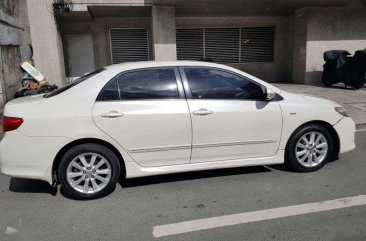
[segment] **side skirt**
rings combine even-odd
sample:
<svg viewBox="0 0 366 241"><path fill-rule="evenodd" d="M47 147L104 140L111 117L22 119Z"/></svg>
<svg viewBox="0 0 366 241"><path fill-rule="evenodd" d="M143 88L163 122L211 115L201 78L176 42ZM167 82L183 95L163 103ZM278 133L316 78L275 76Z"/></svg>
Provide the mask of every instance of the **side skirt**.
<svg viewBox="0 0 366 241"><path fill-rule="evenodd" d="M213 162L195 163L191 163L175 165L154 167L143 167L139 165L135 162L125 162L126 170L126 178L131 178L157 175L177 173L186 172L208 170L219 169L240 167L251 166L258 166L265 165L280 164L284 163L284 158L285 150L279 150L275 156L250 159L240 159L221 161Z"/></svg>

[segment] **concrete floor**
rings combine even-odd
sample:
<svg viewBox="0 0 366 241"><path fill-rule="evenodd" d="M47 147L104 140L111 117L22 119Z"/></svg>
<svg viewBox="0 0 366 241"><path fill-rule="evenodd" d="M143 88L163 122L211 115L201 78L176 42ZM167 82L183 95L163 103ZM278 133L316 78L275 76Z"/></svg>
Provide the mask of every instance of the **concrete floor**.
<svg viewBox="0 0 366 241"><path fill-rule="evenodd" d="M315 240L337 241L352 240L366 241L366 206L361 206L263 221L188 233L159 238L154 238L152 232L154 226L223 215L329 200L366 194L365 178L366 132L357 132L356 139L357 147L355 151L342 155L340 159L327 165L317 172L300 174L288 171L281 166L240 168L226 170L210 171L133 179L122 182L111 195L99 200L89 201L74 201L64 196L62 192L54 190L46 183L40 181L11 178L0 174L0 241L18 240L45 240L49 241L68 240L130 240L183 240L225 240L229 241L238 240L262 241L267 240L298 240L302 241Z"/></svg>

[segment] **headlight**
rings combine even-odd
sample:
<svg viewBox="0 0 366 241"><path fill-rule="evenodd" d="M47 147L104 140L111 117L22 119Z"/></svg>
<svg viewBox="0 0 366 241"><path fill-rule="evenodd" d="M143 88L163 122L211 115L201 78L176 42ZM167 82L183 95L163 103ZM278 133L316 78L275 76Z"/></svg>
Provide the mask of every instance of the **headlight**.
<svg viewBox="0 0 366 241"><path fill-rule="evenodd" d="M350 115L347 109L343 107L335 107L335 110L340 114L346 117L350 117Z"/></svg>

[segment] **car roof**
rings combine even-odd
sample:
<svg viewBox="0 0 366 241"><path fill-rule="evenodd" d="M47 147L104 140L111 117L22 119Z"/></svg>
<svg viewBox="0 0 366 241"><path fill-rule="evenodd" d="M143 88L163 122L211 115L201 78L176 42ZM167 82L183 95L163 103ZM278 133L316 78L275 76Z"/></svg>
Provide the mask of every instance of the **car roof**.
<svg viewBox="0 0 366 241"><path fill-rule="evenodd" d="M196 66L217 67L225 68L229 67L224 65L219 64L201 61L186 61L182 60L180 61L146 61L132 62L116 64L111 65L104 67L107 69L116 69L114 68L121 69L134 69L152 67L176 66Z"/></svg>

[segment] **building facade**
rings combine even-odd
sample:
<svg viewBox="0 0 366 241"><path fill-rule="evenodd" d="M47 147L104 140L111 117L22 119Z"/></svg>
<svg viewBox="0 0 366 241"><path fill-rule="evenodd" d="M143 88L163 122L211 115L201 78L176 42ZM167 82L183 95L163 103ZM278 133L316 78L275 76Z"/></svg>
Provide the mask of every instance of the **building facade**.
<svg viewBox="0 0 366 241"><path fill-rule="evenodd" d="M62 85L66 83L69 77L76 77L111 64L129 61L152 60L160 61L182 59L211 61L226 64L245 71L269 82L290 82L302 84L319 84L323 65L323 52L332 49L345 49L352 53L356 50L366 48L366 6L363 0L317 0L299 1L277 0L229 0L225 1L211 0L204 1L182 0L73 0L71 11L61 15L53 15L52 0L27 0L31 40L34 51L35 66L43 73L50 82Z"/></svg>
<svg viewBox="0 0 366 241"><path fill-rule="evenodd" d="M1 116L4 103L13 98L15 92L20 88L21 84L22 74L19 66L23 58L27 59L31 56L29 45L31 41L30 39L28 21L26 0L1 0L0 3L0 114Z"/></svg>

